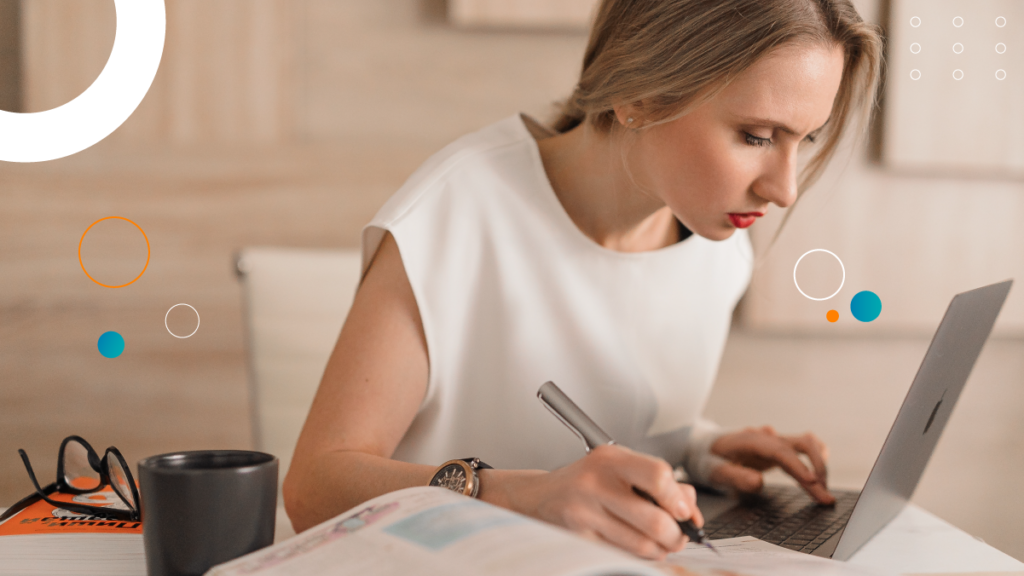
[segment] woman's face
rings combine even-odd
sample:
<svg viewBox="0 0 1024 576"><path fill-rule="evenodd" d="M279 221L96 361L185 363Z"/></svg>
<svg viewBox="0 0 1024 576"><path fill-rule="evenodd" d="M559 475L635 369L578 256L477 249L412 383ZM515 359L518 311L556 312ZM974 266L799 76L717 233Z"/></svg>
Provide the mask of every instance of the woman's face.
<svg viewBox="0 0 1024 576"><path fill-rule="evenodd" d="M843 67L843 49L811 45L790 44L773 51L741 74L719 94L681 118L645 129L630 152L631 171L642 188L666 204L689 229L708 239L725 240L738 228L745 228L766 213L769 204L785 207L791 205L797 198L797 153L802 144L808 145L828 119L840 84Z"/></svg>

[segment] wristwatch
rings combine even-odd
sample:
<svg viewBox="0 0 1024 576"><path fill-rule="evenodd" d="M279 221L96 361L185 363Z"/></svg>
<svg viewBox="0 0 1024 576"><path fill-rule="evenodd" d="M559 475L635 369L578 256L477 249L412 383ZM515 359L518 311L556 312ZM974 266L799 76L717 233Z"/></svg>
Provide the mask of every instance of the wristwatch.
<svg viewBox="0 0 1024 576"><path fill-rule="evenodd" d="M435 472L428 485L441 487L475 498L479 491L479 481L477 469L492 469L492 466L488 465L475 457L467 458L450 460L441 465Z"/></svg>

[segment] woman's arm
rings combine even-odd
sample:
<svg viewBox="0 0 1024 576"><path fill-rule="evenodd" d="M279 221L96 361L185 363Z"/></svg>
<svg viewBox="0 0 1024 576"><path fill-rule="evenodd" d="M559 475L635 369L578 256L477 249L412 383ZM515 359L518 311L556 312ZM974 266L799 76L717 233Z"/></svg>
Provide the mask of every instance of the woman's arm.
<svg viewBox="0 0 1024 576"><path fill-rule="evenodd" d="M394 238L387 233L357 293L308 415L283 486L284 504L295 529L300 532L371 498L401 488L426 485L436 467L397 462L389 459L413 420L427 390L428 362L426 342L417 306ZM481 499L611 543L642 556L657 558L683 547L686 541L675 521L693 518L698 525L703 524L692 487L675 482L670 465L662 460L617 446L601 447L572 464L552 472L521 470L481 470ZM635 494L631 487L641 487L661 504L660 509Z"/></svg>
<svg viewBox="0 0 1024 576"><path fill-rule="evenodd" d="M427 388L428 363L425 339L415 299L404 271L396 241L387 233L358 290L302 430L283 487L284 504L295 529L302 531L380 494L406 487L427 484L433 471L433 467L392 461L390 457L415 416Z"/></svg>

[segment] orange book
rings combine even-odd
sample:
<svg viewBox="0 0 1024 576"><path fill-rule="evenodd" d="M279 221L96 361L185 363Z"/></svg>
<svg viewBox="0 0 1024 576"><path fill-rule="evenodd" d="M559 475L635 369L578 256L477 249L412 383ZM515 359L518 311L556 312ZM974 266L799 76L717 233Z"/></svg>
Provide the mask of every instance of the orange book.
<svg viewBox="0 0 1024 576"><path fill-rule="evenodd" d="M27 574L103 574L107 576L138 576L146 573L141 522L102 519L65 510L38 499L0 522L0 576L23 576ZM48 495L52 500L80 503L104 507L114 506L123 507L123 503L108 486L106 490L94 493L78 495L54 493Z"/></svg>
<svg viewBox="0 0 1024 576"><path fill-rule="evenodd" d="M0 536L38 534L83 533L142 534L142 523L138 521L119 521L102 519L58 508L40 499L0 524ZM123 503L113 490L108 487L98 492L78 495L55 493L48 495L53 500L79 503L104 507L112 506L123 507Z"/></svg>

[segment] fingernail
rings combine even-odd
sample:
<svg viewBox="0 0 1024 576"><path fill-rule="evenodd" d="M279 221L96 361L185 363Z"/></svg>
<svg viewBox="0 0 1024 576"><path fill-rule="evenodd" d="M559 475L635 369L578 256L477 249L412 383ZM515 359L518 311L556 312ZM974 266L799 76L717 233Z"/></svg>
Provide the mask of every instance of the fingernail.
<svg viewBox="0 0 1024 576"><path fill-rule="evenodd" d="M676 508L676 515L677 519L684 520L690 518L691 514L689 507L684 501L678 501Z"/></svg>

